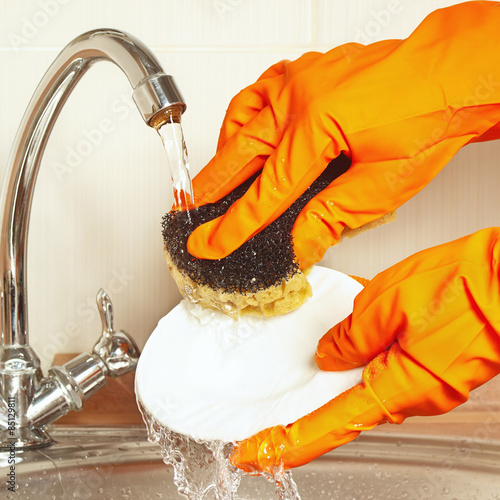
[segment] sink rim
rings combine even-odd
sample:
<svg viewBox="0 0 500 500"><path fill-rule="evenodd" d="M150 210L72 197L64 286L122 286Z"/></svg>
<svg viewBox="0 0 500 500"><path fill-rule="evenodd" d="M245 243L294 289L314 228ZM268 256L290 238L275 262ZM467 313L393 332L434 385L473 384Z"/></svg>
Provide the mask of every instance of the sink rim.
<svg viewBox="0 0 500 500"><path fill-rule="evenodd" d="M401 487L415 498L439 498L440 491L453 491L457 499L466 491L476 498L492 498L491 493L500 491L500 440L477 439L465 436L448 436L394 432L368 431L360 435L356 440L326 454L306 465L293 470L293 477L303 499L345 498L347 491L354 498L366 498L365 493L370 492L378 499L400 499ZM65 500L71 492L79 498L117 498L122 494L135 500L149 500L159 493L173 499L181 498L174 480L174 467L164 464L159 445L148 441L144 426L77 427L55 426L50 430L57 443L49 447L20 452L16 458L16 474L19 491L7 494L6 500L14 500L21 494L30 499L50 498ZM275 492L265 490L271 486L268 480L243 477L241 488L242 498L275 498ZM5 465L7 456L4 451L0 456L0 466Z"/></svg>
<svg viewBox="0 0 500 500"><path fill-rule="evenodd" d="M453 467L473 470L478 467L500 473L500 440L489 440L472 438L465 436L446 436L374 431L369 431L361 434L357 439L318 458L312 464L320 465L324 462L337 462L346 461L392 463L409 466L435 466L452 461ZM51 446L34 450L18 451L16 458L16 468L19 475L53 467L59 471L75 467L92 467L104 464L116 466L134 463L162 463L160 448L156 443L148 441L146 430L143 426L105 427L59 426L51 428L51 434L56 442ZM0 468L6 466L7 452L1 452L0 457Z"/></svg>

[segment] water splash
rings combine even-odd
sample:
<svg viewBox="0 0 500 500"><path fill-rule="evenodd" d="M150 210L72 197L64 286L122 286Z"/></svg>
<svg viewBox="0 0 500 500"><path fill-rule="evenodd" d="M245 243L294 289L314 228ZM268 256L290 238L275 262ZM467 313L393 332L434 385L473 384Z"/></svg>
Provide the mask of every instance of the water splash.
<svg viewBox="0 0 500 500"><path fill-rule="evenodd" d="M233 443L218 441L202 441L174 432L161 424L147 411L138 398L138 405L146 424L149 441L159 445L165 463L172 466L174 470L174 481L179 493L190 500L203 500L211 498L218 500L238 500L237 494L242 478L249 475L230 463L229 458L234 448ZM266 479L274 483L277 497L281 500L301 500L290 470L279 469L273 475L263 474Z"/></svg>
<svg viewBox="0 0 500 500"><path fill-rule="evenodd" d="M156 129L162 141L166 153L170 171L172 183L175 205L176 208L187 209L193 201L193 190L187 151L179 114L170 114L166 122Z"/></svg>

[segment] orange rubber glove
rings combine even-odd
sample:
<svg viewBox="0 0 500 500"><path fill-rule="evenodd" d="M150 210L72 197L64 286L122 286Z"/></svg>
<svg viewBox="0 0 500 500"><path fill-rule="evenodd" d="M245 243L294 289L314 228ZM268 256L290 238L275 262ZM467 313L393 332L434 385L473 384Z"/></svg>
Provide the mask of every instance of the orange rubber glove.
<svg viewBox="0 0 500 500"><path fill-rule="evenodd" d="M474 1L457 5L431 13L406 40L388 40L369 45L347 44L325 53L307 53L294 62L280 62L266 71L256 83L241 91L231 102L222 127L217 154L194 179L195 205L217 201L262 168L262 172L245 195L233 205L227 214L197 228L188 240L188 251L197 258L216 259L225 257L284 212L320 174L331 160L343 152L353 160L350 169L309 202L297 219L293 231L295 254L302 269L320 260L327 248L338 241L344 228L358 228L394 210L427 185L460 148L472 141L484 141L500 137L500 11L497 2Z"/></svg>
<svg viewBox="0 0 500 500"><path fill-rule="evenodd" d="M470 391L500 373L500 228L490 228L452 242L417 253L376 276L355 298L353 313L333 328L320 340L316 354L316 361L322 370L343 370L367 364L363 372L363 381L314 412L287 426L269 428L238 444L231 458L235 465L250 472L271 471L275 466L294 467L307 463L320 455L352 440L361 432L385 422L398 423L412 415L434 415L444 413L466 401Z"/></svg>

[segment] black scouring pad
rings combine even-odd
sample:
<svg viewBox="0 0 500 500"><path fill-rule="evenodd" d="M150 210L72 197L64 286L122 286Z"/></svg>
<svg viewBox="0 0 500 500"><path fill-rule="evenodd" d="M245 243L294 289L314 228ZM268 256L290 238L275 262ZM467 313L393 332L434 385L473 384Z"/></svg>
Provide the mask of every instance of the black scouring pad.
<svg viewBox="0 0 500 500"><path fill-rule="evenodd" d="M241 294L253 293L281 283L299 271L295 258L293 249L291 231L296 218L307 202L325 188L336 178L349 169L350 161L345 155L341 155L332 161L311 186L277 219L228 256L218 260L197 259L187 251L187 240L195 228L226 213L230 206L245 193L255 178L251 178L218 202L201 206L189 211L172 211L163 216L162 225L165 248L176 267L198 285L207 286L212 289Z"/></svg>

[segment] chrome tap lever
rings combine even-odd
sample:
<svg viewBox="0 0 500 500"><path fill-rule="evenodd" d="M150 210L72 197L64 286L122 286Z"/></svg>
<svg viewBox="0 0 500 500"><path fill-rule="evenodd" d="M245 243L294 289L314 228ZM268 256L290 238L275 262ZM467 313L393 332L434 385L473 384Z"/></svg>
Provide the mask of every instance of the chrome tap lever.
<svg viewBox="0 0 500 500"><path fill-rule="evenodd" d="M111 377L116 377L135 369L140 355L140 351L132 337L127 333L123 331L115 331L113 327L113 308L111 300L108 294L101 288L97 295L97 305L100 315L103 329L101 337L95 345L92 352L101 359L105 366L107 375Z"/></svg>
<svg viewBox="0 0 500 500"><path fill-rule="evenodd" d="M113 330L113 306L110 298L106 291L102 287L98 292L96 297L97 307L99 311L102 325L103 329L103 336L105 332L112 334Z"/></svg>
<svg viewBox="0 0 500 500"><path fill-rule="evenodd" d="M95 345L92 354L83 353L61 366L54 366L49 371L49 376L43 380L27 412L27 417L33 426L44 426L56 420L70 411L78 411L82 409L84 401L94 394L106 384L106 376L116 377L135 369L140 352L134 340L126 332L113 330L113 312L112 303L107 293L101 288L97 295L97 305L100 315L103 329L101 337Z"/></svg>

